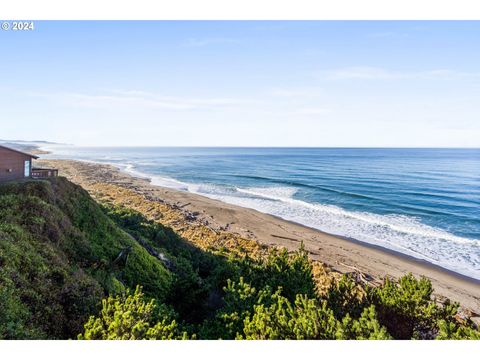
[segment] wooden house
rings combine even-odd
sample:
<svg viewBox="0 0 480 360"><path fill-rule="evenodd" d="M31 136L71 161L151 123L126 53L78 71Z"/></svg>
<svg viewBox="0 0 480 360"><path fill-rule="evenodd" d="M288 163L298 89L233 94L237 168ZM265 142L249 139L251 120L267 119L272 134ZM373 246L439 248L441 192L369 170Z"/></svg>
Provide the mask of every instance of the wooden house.
<svg viewBox="0 0 480 360"><path fill-rule="evenodd" d="M56 176L58 175L58 170L54 169L34 168L33 165L33 160L38 158L37 156L15 149L0 145L0 182L19 180L29 178L42 178Z"/></svg>

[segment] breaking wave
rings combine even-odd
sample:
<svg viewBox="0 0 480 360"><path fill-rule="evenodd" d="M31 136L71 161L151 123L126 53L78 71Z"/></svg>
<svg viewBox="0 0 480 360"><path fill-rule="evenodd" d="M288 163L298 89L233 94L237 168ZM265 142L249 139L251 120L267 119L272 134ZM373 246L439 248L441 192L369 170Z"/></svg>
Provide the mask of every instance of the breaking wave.
<svg viewBox="0 0 480 360"><path fill-rule="evenodd" d="M353 239L370 244L379 246L421 259L473 278L480 279L480 242L477 240L460 237L443 230L421 223L417 218L410 216L393 214L389 215L382 215L366 212L349 211L337 206L315 203L310 203L293 198L298 189L286 187L267 187L235 188L204 184L189 184L185 190L236 205L247 207L332 234Z"/></svg>

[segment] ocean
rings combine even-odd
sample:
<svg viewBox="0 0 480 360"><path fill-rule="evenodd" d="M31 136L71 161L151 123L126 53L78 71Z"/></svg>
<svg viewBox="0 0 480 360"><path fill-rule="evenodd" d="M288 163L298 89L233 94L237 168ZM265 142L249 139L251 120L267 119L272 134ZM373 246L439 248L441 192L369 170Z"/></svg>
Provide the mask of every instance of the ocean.
<svg viewBox="0 0 480 360"><path fill-rule="evenodd" d="M464 275L480 279L480 149L307 148L137 148L119 147L115 148L57 146L47 149L53 152L42 158L74 159L113 164L133 175L151 179L153 184L187 191L270 214L333 234L376 245L424 260Z"/></svg>

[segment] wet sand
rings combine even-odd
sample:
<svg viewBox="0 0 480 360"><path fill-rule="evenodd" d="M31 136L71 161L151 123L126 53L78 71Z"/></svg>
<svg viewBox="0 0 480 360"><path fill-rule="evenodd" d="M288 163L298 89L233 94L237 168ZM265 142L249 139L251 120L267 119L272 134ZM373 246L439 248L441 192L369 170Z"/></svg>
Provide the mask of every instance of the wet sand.
<svg viewBox="0 0 480 360"><path fill-rule="evenodd" d="M88 190L94 197L109 201L121 201L117 189L125 189L122 196L122 205L127 206L131 203L133 208L134 201L127 197L135 194L141 197L143 204L136 204L134 209L149 213L154 220L158 216L160 223L162 216L153 214L154 203L162 204L163 210L170 209L180 212L190 222L196 222L216 232L229 233L268 246L283 246L290 250L298 249L302 242L312 259L327 265L333 272L344 273L354 272L363 280L372 284L380 283L385 276L397 278L410 272L417 276L425 276L431 280L435 290L434 295L441 301L447 298L460 303L467 312L478 320L480 312L480 281L460 275L424 261L376 246L324 233L320 231L251 209L225 203L196 194L152 185L147 179L137 178L121 172L114 166L67 160L41 160L38 165L55 167L60 170L60 175L66 177ZM176 222L165 224L170 226Z"/></svg>

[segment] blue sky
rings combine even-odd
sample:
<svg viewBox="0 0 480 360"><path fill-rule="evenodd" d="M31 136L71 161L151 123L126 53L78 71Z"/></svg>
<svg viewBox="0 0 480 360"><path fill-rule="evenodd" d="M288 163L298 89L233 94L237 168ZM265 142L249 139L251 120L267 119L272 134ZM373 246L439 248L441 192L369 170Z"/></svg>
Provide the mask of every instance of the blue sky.
<svg viewBox="0 0 480 360"><path fill-rule="evenodd" d="M35 22L35 30L30 32L0 31L1 56L0 61L0 139L46 140L80 145L183 146L347 146L480 147L480 22L389 21L254 22L73 22Z"/></svg>

